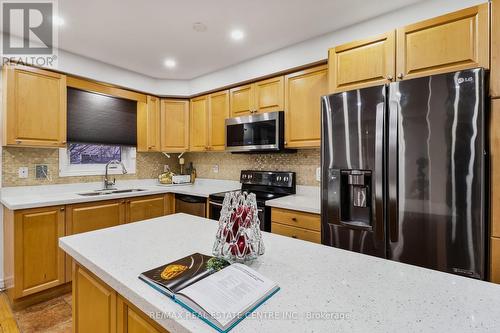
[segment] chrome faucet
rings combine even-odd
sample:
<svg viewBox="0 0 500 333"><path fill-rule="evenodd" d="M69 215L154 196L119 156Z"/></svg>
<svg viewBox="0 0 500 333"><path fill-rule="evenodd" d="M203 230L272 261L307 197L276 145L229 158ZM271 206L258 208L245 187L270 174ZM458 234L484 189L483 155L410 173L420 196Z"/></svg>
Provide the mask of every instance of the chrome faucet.
<svg viewBox="0 0 500 333"><path fill-rule="evenodd" d="M115 160L111 160L106 164L105 169L104 184L104 189L107 190L111 189L115 189L116 178L113 178L113 181L109 181L108 178L108 169L110 165L121 165L122 169L122 174L127 174L127 171L124 165L121 161Z"/></svg>

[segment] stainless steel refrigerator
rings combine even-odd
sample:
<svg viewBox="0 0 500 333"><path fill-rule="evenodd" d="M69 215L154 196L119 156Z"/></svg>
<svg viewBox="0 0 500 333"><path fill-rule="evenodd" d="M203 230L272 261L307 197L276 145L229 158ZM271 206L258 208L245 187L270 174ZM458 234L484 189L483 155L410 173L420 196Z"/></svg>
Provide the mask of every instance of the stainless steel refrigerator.
<svg viewBox="0 0 500 333"><path fill-rule="evenodd" d="M488 185L487 174L487 147L485 139L485 116L486 102L485 73L483 69L474 69L396 82L386 85L333 94L322 98L322 145L321 149L322 179L321 185L322 243L327 245L442 271L481 279L485 279L485 269Z"/></svg>

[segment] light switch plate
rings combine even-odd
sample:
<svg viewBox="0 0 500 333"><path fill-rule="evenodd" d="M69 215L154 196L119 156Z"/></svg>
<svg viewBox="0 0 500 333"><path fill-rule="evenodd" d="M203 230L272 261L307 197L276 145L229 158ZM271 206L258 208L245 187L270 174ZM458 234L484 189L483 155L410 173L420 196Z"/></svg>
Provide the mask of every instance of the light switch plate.
<svg viewBox="0 0 500 333"><path fill-rule="evenodd" d="M18 172L18 177L21 178L28 178L28 167L19 167Z"/></svg>
<svg viewBox="0 0 500 333"><path fill-rule="evenodd" d="M214 173L219 173L219 165L215 164L217 165L213 165L212 170Z"/></svg>
<svg viewBox="0 0 500 333"><path fill-rule="evenodd" d="M165 164L163 170L165 172L169 171L169 165Z"/></svg>
<svg viewBox="0 0 500 333"><path fill-rule="evenodd" d="M317 167L319 168L316 168L316 181L320 182L321 180L321 167Z"/></svg>

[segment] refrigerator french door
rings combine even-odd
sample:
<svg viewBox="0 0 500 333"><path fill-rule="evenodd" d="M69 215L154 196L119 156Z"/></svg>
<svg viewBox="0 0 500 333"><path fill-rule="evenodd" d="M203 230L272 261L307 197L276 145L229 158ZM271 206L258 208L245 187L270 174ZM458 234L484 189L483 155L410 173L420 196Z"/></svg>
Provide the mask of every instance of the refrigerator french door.
<svg viewBox="0 0 500 333"><path fill-rule="evenodd" d="M322 240L323 244L442 271L481 279L485 277L487 180L487 153L484 128L485 106L485 75L483 69L473 69L392 83L388 85L363 89L325 96L322 100Z"/></svg>

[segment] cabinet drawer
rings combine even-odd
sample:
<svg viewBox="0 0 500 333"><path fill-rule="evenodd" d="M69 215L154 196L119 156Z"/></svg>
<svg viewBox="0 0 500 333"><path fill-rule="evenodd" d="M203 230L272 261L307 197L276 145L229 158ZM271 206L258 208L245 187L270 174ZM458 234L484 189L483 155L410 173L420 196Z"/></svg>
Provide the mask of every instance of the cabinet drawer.
<svg viewBox="0 0 500 333"><path fill-rule="evenodd" d="M320 221L320 216L317 214L308 213L296 211L277 208L272 208L272 222L276 222L294 227L303 228L319 232L321 230Z"/></svg>
<svg viewBox="0 0 500 333"><path fill-rule="evenodd" d="M317 243L321 243L321 236L320 232L291 226L278 223L272 222L272 233L281 235L312 242Z"/></svg>

